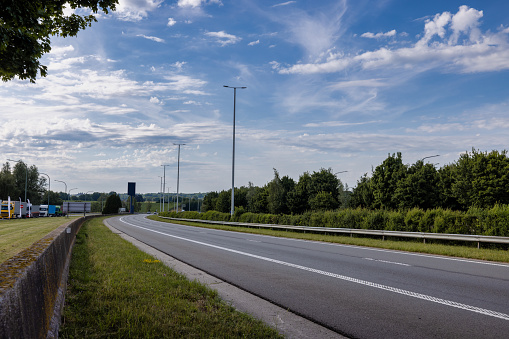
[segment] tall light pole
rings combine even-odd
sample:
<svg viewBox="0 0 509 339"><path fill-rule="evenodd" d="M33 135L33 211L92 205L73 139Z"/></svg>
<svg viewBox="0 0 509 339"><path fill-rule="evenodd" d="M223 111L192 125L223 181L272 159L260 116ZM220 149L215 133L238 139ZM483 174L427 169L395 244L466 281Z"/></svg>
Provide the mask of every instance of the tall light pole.
<svg viewBox="0 0 509 339"><path fill-rule="evenodd" d="M186 145L184 144L175 143L173 144L178 146L178 164L177 181L177 204L176 202L177 211L178 213L179 201L179 175L180 169L179 171L180 165L180 149L182 145Z"/></svg>
<svg viewBox="0 0 509 339"><path fill-rule="evenodd" d="M165 186L166 188L165 179L165 168L171 165L166 164L164 164L160 166L163 166L163 191L162 191L163 193L162 198L163 196L162 212L164 212L165 193Z"/></svg>
<svg viewBox="0 0 509 339"><path fill-rule="evenodd" d="M28 176L27 178L28 173L28 169L27 164L20 160L14 160L8 159L6 160L20 163L22 163L25 167L25 200L23 201L27 202L27 190Z"/></svg>
<svg viewBox="0 0 509 339"><path fill-rule="evenodd" d="M70 190L69 188L68 195L68 199L71 200L70 192L73 190L77 189L79 188L71 188Z"/></svg>
<svg viewBox="0 0 509 339"><path fill-rule="evenodd" d="M48 207L49 209L50 195L50 176L48 174L44 173L40 173L38 174L45 175L48 177Z"/></svg>
<svg viewBox="0 0 509 339"><path fill-rule="evenodd" d="M163 178L162 176L158 176L160 179L160 186L159 197L160 195L159 213L163 212L162 211L161 207L162 201L162 193L163 195L162 189L163 181L162 183Z"/></svg>
<svg viewBox="0 0 509 339"><path fill-rule="evenodd" d="M58 180L55 179L54 181L60 182L64 183L65 187L65 192L64 192L67 197L67 185L64 181ZM68 214L67 212L66 216L68 217L69 212Z"/></svg>
<svg viewBox="0 0 509 339"><path fill-rule="evenodd" d="M235 128L236 106L236 90L239 89L244 89L248 87L243 86L239 87L231 86L224 85L225 88L233 88L234 92L234 99L233 120L233 139L232 160L232 182L231 203L231 216L233 216L234 212L234 183L235 161Z"/></svg>

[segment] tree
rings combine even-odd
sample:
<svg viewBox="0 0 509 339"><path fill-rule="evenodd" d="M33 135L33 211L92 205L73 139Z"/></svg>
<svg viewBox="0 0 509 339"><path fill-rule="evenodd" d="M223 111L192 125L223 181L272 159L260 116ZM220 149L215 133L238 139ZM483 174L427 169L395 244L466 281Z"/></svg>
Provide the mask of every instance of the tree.
<svg viewBox="0 0 509 339"><path fill-rule="evenodd" d="M101 10L106 13L114 9L119 0L3 0L0 9L0 76L4 82L10 80L16 76L22 79L28 79L34 83L38 72L44 77L47 73L47 67L40 64L39 60L44 53L48 53L51 49L50 42L50 36L76 36L79 31L84 29L97 19L92 15L82 15L72 14L68 16L64 16L64 7L68 6L72 9L83 8L90 9L94 14Z"/></svg>
<svg viewBox="0 0 509 339"><path fill-rule="evenodd" d="M278 171L274 168L274 179L267 185L268 193L267 201L268 205L269 212L273 214L288 214L290 210L289 209L287 203L287 197L288 193L295 187L295 183L292 179L287 176L280 178Z"/></svg>
<svg viewBox="0 0 509 339"><path fill-rule="evenodd" d="M227 190L229 191L221 191L218 196L216 203L215 210L221 212L226 213L231 212L231 190Z"/></svg>
<svg viewBox="0 0 509 339"><path fill-rule="evenodd" d="M408 209L416 207L424 210L434 208L440 206L439 195L439 179L438 174L435 168L432 164L424 164L421 159L409 168L406 176L398 182L394 197L398 203L398 207L404 209Z"/></svg>
<svg viewBox="0 0 509 339"><path fill-rule="evenodd" d="M333 196L331 192L326 192L322 191L318 193L314 196L315 197L310 198L309 203L310 206L313 211L328 210L332 210L336 208L338 204L337 201Z"/></svg>
<svg viewBox="0 0 509 339"><path fill-rule="evenodd" d="M504 204L509 204L509 161L506 151L499 152L495 151L483 153L472 149L471 154L467 153L461 154L460 158L456 163L456 174L454 182L452 185L452 191L464 209L472 206L484 208L491 207L497 203Z"/></svg>
<svg viewBox="0 0 509 339"><path fill-rule="evenodd" d="M371 179L367 176L367 172L357 181L357 185L353 191L349 204L349 206L355 208L359 207L364 208L373 208L374 199L373 190Z"/></svg>
<svg viewBox="0 0 509 339"><path fill-rule="evenodd" d="M382 164L376 167L371 179L373 190L374 203L373 204L373 208L392 209L396 209L399 203L396 199L394 195L399 181L403 179L406 175L406 166L403 164L400 151L397 154L389 155Z"/></svg>
<svg viewBox="0 0 509 339"><path fill-rule="evenodd" d="M120 199L120 196L115 193L110 195L109 195L106 201L103 209L102 214L114 214L118 213L120 208L122 207L122 203Z"/></svg>
<svg viewBox="0 0 509 339"><path fill-rule="evenodd" d="M328 209L334 209L339 207L339 200L341 193L342 195L343 188L341 183L338 179L333 173L331 168L327 169L322 168L319 172L313 172L309 185L308 197L311 209L311 200L315 199L315 196L319 194L319 193L323 196L322 192L330 193L334 201L332 206Z"/></svg>
<svg viewBox="0 0 509 339"><path fill-rule="evenodd" d="M5 199L9 196L14 199L16 197L15 190L15 181L14 177L11 172L10 164L7 161L3 166L1 171L0 172L0 197L1 199Z"/></svg>
<svg viewBox="0 0 509 339"><path fill-rule="evenodd" d="M311 176L307 171L299 177L299 181L289 193L287 198L288 202L288 206L291 213L296 214L301 214L309 210L309 200L311 180Z"/></svg>
<svg viewBox="0 0 509 339"><path fill-rule="evenodd" d="M203 199L203 201L201 210L204 212L206 212L210 210L215 210L217 199L219 195L217 192L208 192Z"/></svg>

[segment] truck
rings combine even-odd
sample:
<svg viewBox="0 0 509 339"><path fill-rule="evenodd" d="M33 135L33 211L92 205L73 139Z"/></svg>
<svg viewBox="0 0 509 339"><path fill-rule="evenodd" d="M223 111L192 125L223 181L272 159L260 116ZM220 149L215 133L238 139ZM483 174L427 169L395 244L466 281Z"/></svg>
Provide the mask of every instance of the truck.
<svg viewBox="0 0 509 339"><path fill-rule="evenodd" d="M63 215L61 211L61 206L57 205L40 205L39 208L39 216L42 217L48 217L61 216Z"/></svg>
<svg viewBox="0 0 509 339"><path fill-rule="evenodd" d="M14 202L9 200L10 201L2 201L1 204L1 210L0 215L2 219L13 219L17 217L16 213L15 212L15 204Z"/></svg>

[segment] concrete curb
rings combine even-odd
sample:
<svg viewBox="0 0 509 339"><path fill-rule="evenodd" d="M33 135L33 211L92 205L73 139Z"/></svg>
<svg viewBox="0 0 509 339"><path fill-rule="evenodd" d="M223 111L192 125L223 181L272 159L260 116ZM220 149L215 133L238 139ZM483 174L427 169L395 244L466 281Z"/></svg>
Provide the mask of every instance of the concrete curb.
<svg viewBox="0 0 509 339"><path fill-rule="evenodd" d="M142 251L156 258L179 273L185 275L188 279L197 281L217 291L219 295L223 300L236 309L263 321L270 326L278 330L278 332L288 338L345 338L337 333L299 316L256 296L182 262L123 233L108 223L106 218L103 222L112 232L118 234L124 239L130 242Z"/></svg>

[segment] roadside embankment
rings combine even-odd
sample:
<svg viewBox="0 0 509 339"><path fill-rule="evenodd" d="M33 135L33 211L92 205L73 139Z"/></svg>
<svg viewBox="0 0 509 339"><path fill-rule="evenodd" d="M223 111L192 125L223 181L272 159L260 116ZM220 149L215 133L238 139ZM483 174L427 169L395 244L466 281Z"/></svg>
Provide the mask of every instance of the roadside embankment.
<svg viewBox="0 0 509 339"><path fill-rule="evenodd" d="M51 338L56 336L60 322L60 315L63 305L67 277L71 254L76 235L84 221L92 217L92 216L72 220L64 224L13 257L0 264L0 338Z"/></svg>

